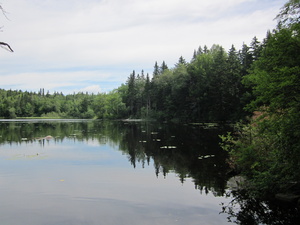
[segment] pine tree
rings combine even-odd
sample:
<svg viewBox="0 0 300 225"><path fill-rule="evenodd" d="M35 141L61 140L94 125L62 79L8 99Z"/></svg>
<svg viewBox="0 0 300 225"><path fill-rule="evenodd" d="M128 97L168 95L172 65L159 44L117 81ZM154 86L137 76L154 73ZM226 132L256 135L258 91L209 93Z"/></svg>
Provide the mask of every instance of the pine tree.
<svg viewBox="0 0 300 225"><path fill-rule="evenodd" d="M187 64L184 58L181 56L178 61L179 62L175 64L175 67L177 67L181 65L187 65Z"/></svg>
<svg viewBox="0 0 300 225"><path fill-rule="evenodd" d="M126 102L126 106L129 107L130 115L136 116L136 94L137 96L136 83L135 72L133 69L133 71L130 75L127 82L128 88L128 90Z"/></svg>
<svg viewBox="0 0 300 225"><path fill-rule="evenodd" d="M203 50L201 46L200 45L197 51L197 55L199 55L203 54Z"/></svg>
<svg viewBox="0 0 300 225"><path fill-rule="evenodd" d="M146 117L149 117L149 112L151 109L151 85L150 81L149 74L147 73L145 85L144 92L144 94L146 102Z"/></svg>
<svg viewBox="0 0 300 225"><path fill-rule="evenodd" d="M252 41L250 45L251 49L250 47L250 53L252 54L252 58L254 61L257 60L260 55L261 51L262 50L261 45L256 36L252 39Z"/></svg>
<svg viewBox="0 0 300 225"><path fill-rule="evenodd" d="M153 75L153 79L156 79L154 78L158 77L159 73L160 75L159 67L157 62L156 60L154 67Z"/></svg>
<svg viewBox="0 0 300 225"><path fill-rule="evenodd" d="M191 59L192 62L196 60L197 56L197 54L196 50L194 50L192 60Z"/></svg>
<svg viewBox="0 0 300 225"><path fill-rule="evenodd" d="M250 48L245 44L243 44L242 48L239 52L239 57L242 67L242 74L243 76L247 74L248 74L248 70L249 70L253 62L252 53L251 55Z"/></svg>
<svg viewBox="0 0 300 225"><path fill-rule="evenodd" d="M161 75L162 74L168 69L168 67L167 65L164 60L159 70Z"/></svg>

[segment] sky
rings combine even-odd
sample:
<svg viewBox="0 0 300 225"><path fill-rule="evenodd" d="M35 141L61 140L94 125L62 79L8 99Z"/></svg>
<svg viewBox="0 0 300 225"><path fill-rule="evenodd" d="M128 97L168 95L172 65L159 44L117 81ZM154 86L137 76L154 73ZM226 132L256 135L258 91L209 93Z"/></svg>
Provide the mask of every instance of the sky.
<svg viewBox="0 0 300 225"><path fill-rule="evenodd" d="M191 60L194 50L201 46L206 45L210 48L213 44L220 44L227 52L233 44L238 51L244 43L250 45L251 41L255 35L261 42L266 35L267 31L275 28L277 23L274 19L287 0L83 0L1 0L0 4L6 11L5 15L0 14L0 41L8 43L14 50L13 54L0 47L0 89L7 89L38 92L42 88L51 93L55 92L62 92L66 94L81 92L98 93L109 92L126 82L127 78L134 69L138 74L143 70L151 76L156 60L160 66L164 60L171 69L182 55L187 62Z"/></svg>

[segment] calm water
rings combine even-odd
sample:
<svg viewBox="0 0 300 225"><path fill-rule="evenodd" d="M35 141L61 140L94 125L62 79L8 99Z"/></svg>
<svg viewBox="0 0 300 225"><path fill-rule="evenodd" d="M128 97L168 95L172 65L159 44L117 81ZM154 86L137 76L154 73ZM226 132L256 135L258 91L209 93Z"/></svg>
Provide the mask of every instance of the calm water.
<svg viewBox="0 0 300 225"><path fill-rule="evenodd" d="M214 224L218 225L227 224L227 215L220 213L222 209L221 203L227 204L231 199L223 197L226 191L226 174L225 153L218 148L218 138L219 130L193 126L140 123L110 122L70 120L49 120L9 121L1 120L0 125L0 211L1 225L57 225L80 224L131 225L206 224Z"/></svg>

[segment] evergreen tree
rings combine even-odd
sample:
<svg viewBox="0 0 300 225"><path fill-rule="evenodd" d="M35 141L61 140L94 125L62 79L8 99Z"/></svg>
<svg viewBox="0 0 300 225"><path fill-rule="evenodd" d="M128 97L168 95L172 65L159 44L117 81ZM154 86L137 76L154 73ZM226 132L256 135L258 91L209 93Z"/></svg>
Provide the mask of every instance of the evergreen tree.
<svg viewBox="0 0 300 225"><path fill-rule="evenodd" d="M128 90L126 102L126 106L130 108L129 109L130 115L131 115L135 116L137 111L136 106L136 97L137 93L136 84L135 72L133 69L133 71L130 75L127 82L128 88Z"/></svg>
<svg viewBox="0 0 300 225"><path fill-rule="evenodd" d="M207 46L205 45L204 44L203 53L206 54L209 52L209 51Z"/></svg>
<svg viewBox="0 0 300 225"><path fill-rule="evenodd" d="M245 44L243 44L242 48L239 52L239 57L242 67L242 76L246 75L247 73L248 75L248 70L249 70L253 62L252 53L251 55L250 48Z"/></svg>
<svg viewBox="0 0 300 225"><path fill-rule="evenodd" d="M203 50L201 46L200 45L197 51L197 55L203 54Z"/></svg>
<svg viewBox="0 0 300 225"><path fill-rule="evenodd" d="M175 64L175 67L178 67L180 65L186 65L186 63L185 59L181 56L178 61L179 62Z"/></svg>
<svg viewBox="0 0 300 225"><path fill-rule="evenodd" d="M147 72L146 80L145 84L144 93L146 104L146 115L147 119L149 117L149 113L151 109L151 84L149 76L149 75Z"/></svg>
<svg viewBox="0 0 300 225"><path fill-rule="evenodd" d="M195 59L196 61L197 55L197 54L196 50L194 50L192 60L191 59L192 63Z"/></svg>
<svg viewBox="0 0 300 225"><path fill-rule="evenodd" d="M251 47L250 50L251 56L252 54L252 58L254 61L257 60L260 55L262 48L262 47L256 36L255 36L252 40L250 47Z"/></svg>
<svg viewBox="0 0 300 225"><path fill-rule="evenodd" d="M247 93L248 89L246 89L242 83L242 66L240 62L238 53L235 47L232 44L232 46L228 53L227 63L228 81L229 81L227 89L227 94L230 99L227 104L228 104L228 110L233 113L231 113L230 120L234 121L244 117L246 114L244 110L244 106L249 103L248 95Z"/></svg>
<svg viewBox="0 0 300 225"><path fill-rule="evenodd" d="M160 68L159 69L159 73L162 74L168 69L168 67L166 63L165 62L164 60Z"/></svg>
<svg viewBox="0 0 300 225"><path fill-rule="evenodd" d="M159 67L157 62L156 60L154 67L153 75L153 79L156 79L154 78L158 77L159 73L160 75Z"/></svg>
<svg viewBox="0 0 300 225"><path fill-rule="evenodd" d="M211 49L210 48L210 53L213 57L212 72L209 78L209 89L208 94L209 102L214 103L209 105L209 120L223 121L227 121L228 112L227 107L229 103L229 100L227 96L228 90L228 83L229 81L227 76L228 74L227 65L226 60L227 62L227 55L225 51L221 46L217 45L213 45Z"/></svg>

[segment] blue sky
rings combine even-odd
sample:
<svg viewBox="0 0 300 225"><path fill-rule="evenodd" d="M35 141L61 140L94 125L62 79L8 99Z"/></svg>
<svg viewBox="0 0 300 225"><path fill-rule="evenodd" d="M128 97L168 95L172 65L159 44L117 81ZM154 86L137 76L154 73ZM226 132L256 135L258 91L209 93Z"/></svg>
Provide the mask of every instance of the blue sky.
<svg viewBox="0 0 300 225"><path fill-rule="evenodd" d="M161 64L163 60L172 68L181 55L189 62L195 49L206 44L209 48L214 44L221 44L227 51L233 43L238 50L244 43L249 44L255 35L260 41L264 38L268 29L272 30L276 25L275 17L287 0L119 0L1 0L2 7L7 11L6 18L0 14L0 25L2 29L0 36L0 41L9 43L15 52L13 54L0 48L0 88L5 89L35 91L43 88L51 93L55 91L62 92L66 94L80 91L97 93L110 91L126 82L128 76L134 69L138 74L142 69L147 73L152 74L155 61Z"/></svg>

